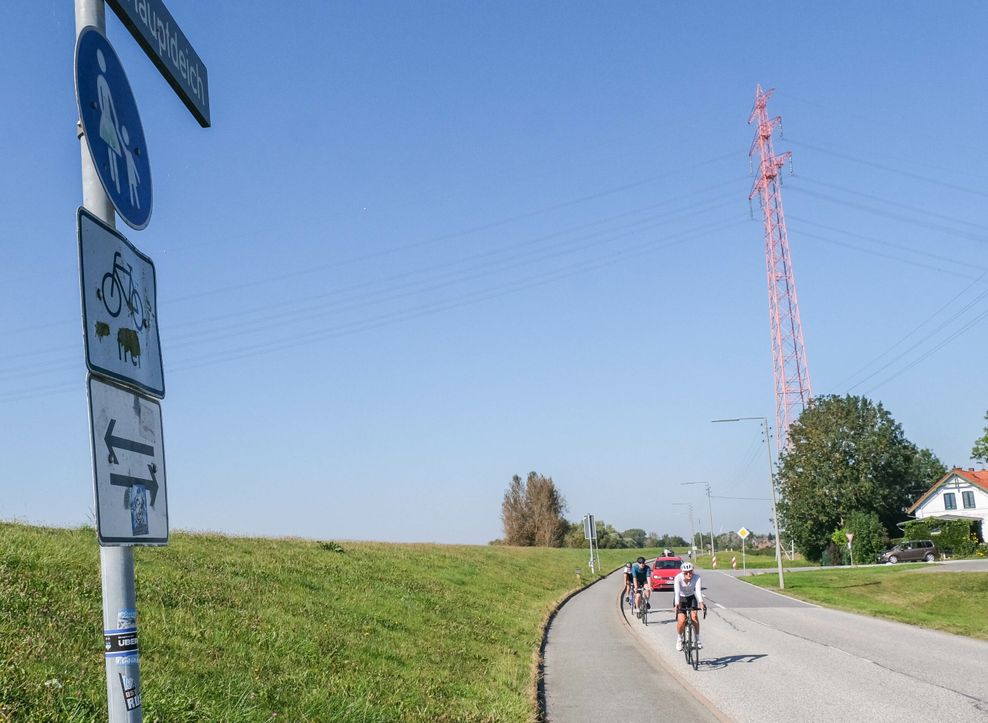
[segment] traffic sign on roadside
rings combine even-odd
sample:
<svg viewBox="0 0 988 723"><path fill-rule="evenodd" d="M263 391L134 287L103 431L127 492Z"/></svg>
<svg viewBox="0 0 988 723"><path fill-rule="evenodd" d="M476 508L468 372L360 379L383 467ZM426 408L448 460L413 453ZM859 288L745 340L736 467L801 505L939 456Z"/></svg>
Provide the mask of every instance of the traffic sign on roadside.
<svg viewBox="0 0 988 723"><path fill-rule="evenodd" d="M163 397L165 389L157 318L156 277L152 260L137 249L122 235L81 207L78 211L78 229L83 323L87 365L91 371L129 384L157 397Z"/></svg>
<svg viewBox="0 0 988 723"><path fill-rule="evenodd" d="M90 376L88 382L97 525L100 544L105 546L126 545L166 545L169 537L165 465L161 411L159 402L127 389Z"/></svg>
<svg viewBox="0 0 988 723"><path fill-rule="evenodd" d="M210 127L210 117L207 73L205 66L172 16L161 0L107 0L107 2L202 127Z"/></svg>
<svg viewBox="0 0 988 723"><path fill-rule="evenodd" d="M121 62L106 37L94 27L88 26L81 31L77 41L75 58L76 92L82 130L101 183L118 214L132 228L139 230L147 227L152 207L152 185L148 153L138 109Z"/></svg>
<svg viewBox="0 0 988 723"><path fill-rule="evenodd" d="M749 535L750 533L744 526L737 531L738 536L744 541Z"/></svg>

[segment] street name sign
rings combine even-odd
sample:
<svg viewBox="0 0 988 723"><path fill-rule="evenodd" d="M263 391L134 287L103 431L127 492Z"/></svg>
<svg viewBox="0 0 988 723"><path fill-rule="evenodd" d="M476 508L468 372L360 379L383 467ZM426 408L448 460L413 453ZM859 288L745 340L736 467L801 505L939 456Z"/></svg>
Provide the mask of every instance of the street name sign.
<svg viewBox="0 0 988 723"><path fill-rule="evenodd" d="M202 127L210 127L210 116L207 72L205 66L172 16L161 0L107 0L107 2L147 55Z"/></svg>
<svg viewBox="0 0 988 723"><path fill-rule="evenodd" d="M94 27L88 25L79 33L75 56L76 93L82 130L101 184L120 217L132 228L139 230L147 227L152 207L152 186L148 152L137 106L121 62L106 37Z"/></svg>
<svg viewBox="0 0 988 723"><path fill-rule="evenodd" d="M93 372L138 388L161 399L165 392L157 313L155 268L151 259L142 253L123 236L82 207L78 211L78 228L82 310L87 367Z"/></svg>
<svg viewBox="0 0 988 723"><path fill-rule="evenodd" d="M88 383L97 526L100 545L104 546L127 545L167 545L169 535L161 405L155 400L90 375Z"/></svg>

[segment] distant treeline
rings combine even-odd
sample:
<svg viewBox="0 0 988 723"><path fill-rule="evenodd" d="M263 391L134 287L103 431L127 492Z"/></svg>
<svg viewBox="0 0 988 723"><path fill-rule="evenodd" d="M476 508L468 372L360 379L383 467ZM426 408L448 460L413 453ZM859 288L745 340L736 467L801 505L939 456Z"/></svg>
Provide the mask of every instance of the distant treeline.
<svg viewBox="0 0 988 723"><path fill-rule="evenodd" d="M501 514L504 537L491 543L519 546L567 547L578 548L587 545L582 521L568 522L565 517L566 507L565 499L551 478L532 471L524 481L519 475L514 475L503 498ZM632 528L621 532L602 520L596 520L597 545L602 549L673 547L683 548L688 546L688 542L680 536L662 535L639 528Z"/></svg>

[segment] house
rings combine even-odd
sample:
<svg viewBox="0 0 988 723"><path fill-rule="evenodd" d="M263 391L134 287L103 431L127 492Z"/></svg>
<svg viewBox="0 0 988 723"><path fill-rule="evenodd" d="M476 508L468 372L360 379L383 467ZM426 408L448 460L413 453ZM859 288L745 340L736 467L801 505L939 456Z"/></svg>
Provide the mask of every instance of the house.
<svg viewBox="0 0 988 723"><path fill-rule="evenodd" d="M988 533L988 470L981 470L954 468L934 483L906 512L918 519L933 517L948 520L980 520L981 539L985 540Z"/></svg>

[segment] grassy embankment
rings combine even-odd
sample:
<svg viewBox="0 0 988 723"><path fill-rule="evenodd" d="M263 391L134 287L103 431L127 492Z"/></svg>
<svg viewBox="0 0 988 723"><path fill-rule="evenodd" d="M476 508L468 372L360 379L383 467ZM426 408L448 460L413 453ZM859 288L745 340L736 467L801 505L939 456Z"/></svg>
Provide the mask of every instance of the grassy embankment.
<svg viewBox="0 0 988 723"><path fill-rule="evenodd" d="M589 580L586 550L362 543L256 539L176 533L166 548L139 548L135 551L145 721L526 721L534 714L534 662L545 620L560 599ZM105 688L98 547L92 530L60 530L0 523L0 719L78 721L105 720ZM629 557L628 550L601 550L603 569L612 570Z"/></svg>
<svg viewBox="0 0 988 723"><path fill-rule="evenodd" d="M785 593L790 596L823 605L972 637L988 640L988 573L972 572L940 572L924 571L926 563L893 566L825 569L819 571L793 572L785 576ZM741 578L764 588L777 589L777 578L770 574Z"/></svg>
<svg viewBox="0 0 988 723"><path fill-rule="evenodd" d="M748 569L777 569L777 564L774 551L770 554L746 554L743 559L741 550L722 550L717 552L718 563L717 570L730 570L732 557L737 557L737 570ZM791 560L783 554L783 568L812 566L817 563L810 563L800 555ZM711 558L709 554L695 556L694 562L702 569L711 569ZM683 555L685 560L685 553L676 553Z"/></svg>

